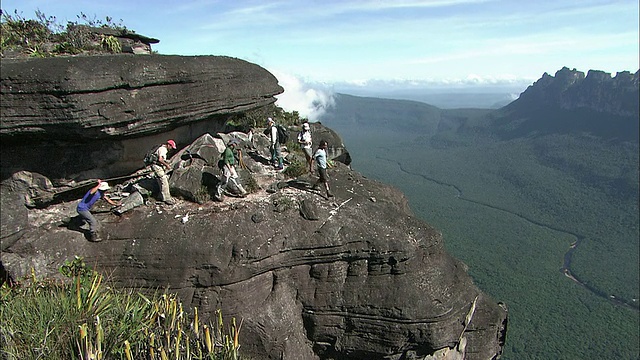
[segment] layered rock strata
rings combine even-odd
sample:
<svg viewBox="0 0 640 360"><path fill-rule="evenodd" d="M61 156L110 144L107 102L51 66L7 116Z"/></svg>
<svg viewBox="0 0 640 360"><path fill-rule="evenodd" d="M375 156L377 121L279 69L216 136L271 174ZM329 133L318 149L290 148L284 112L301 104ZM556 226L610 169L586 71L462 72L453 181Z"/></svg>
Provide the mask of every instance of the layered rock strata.
<svg viewBox="0 0 640 360"><path fill-rule="evenodd" d="M95 177L129 172L139 166L138 157L157 141L164 141L163 137L172 135L178 143L188 143L204 132L215 133L224 129L225 123L229 118L275 103L275 96L283 91L275 77L263 68L239 59L216 56L185 57L181 56L166 56L104 55L102 56L62 57L39 59L3 59L0 88L0 137L3 155L0 159L3 179L20 170L49 174L52 178ZM88 169L101 169L93 172L85 173Z"/></svg>
<svg viewBox="0 0 640 360"><path fill-rule="evenodd" d="M99 204L93 211L102 223L101 243L88 242L81 232L60 226L62 219L75 215L77 200L56 202L28 210L24 200L30 188L53 189L60 185L50 178L69 177L77 180L118 176L139 168L142 155L151 145L173 137L179 144L178 158L185 154L184 147L206 133L217 134L228 118L272 104L282 89L266 70L240 60L220 57L136 57L120 55L89 58L67 58L3 61L0 137L2 141L2 249L1 268L3 275L16 279L33 271L40 276L58 276L57 267L75 256L81 256L94 268L108 274L118 287L148 290L167 288L178 293L188 308L197 307L205 318L220 307L225 315L244 319L241 338L243 353L256 359L416 359L446 353L464 355L468 359L491 359L500 355L506 331L506 310L474 286L463 264L445 253L441 234L412 214L403 195L398 190L365 178L339 161L329 172L335 197L330 200L309 187L317 179L307 174L295 180L296 187L262 186L246 198L228 198L222 203L209 201L199 204L180 199L175 206L160 205L148 198L145 204L117 216ZM259 157L268 157L258 140L257 159L248 169L279 184L285 181L283 174L264 167ZM314 134L333 138L330 156L349 164L350 158L342 143L329 129L314 126ZM190 177L199 172L181 167Z"/></svg>

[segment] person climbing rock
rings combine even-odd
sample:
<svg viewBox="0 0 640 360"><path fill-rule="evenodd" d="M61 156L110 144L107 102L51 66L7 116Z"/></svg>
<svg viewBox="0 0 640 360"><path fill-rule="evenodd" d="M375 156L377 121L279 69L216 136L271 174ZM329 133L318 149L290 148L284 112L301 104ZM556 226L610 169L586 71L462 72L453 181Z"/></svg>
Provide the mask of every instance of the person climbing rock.
<svg viewBox="0 0 640 360"><path fill-rule="evenodd" d="M231 183L233 189L229 189L233 192L239 192L239 195L243 197L248 193L238 181L239 177L236 170L236 160L234 150L239 152L240 150L236 150L238 143L238 139L229 140L225 149L219 162L222 173L220 181L217 188L216 195L217 199L221 202L223 191L228 188Z"/></svg>
<svg viewBox="0 0 640 360"><path fill-rule="evenodd" d="M103 199L113 206L118 206L121 204L115 202L108 197L105 192L110 189L108 182L98 179L98 184L89 190L78 204L76 209L82 223L88 222L90 226L89 233L89 240L95 242L99 241L98 232L100 228L100 224L90 211L93 206L99 199Z"/></svg>
<svg viewBox="0 0 640 360"><path fill-rule="evenodd" d="M171 197L168 179L169 178L168 171L171 170L171 166L167 160L167 156L169 149L177 149L176 144L174 140L169 140L164 144L160 145L154 153L155 157L151 163L151 167L158 182L160 192L158 200L170 205L175 204L175 200Z"/></svg>

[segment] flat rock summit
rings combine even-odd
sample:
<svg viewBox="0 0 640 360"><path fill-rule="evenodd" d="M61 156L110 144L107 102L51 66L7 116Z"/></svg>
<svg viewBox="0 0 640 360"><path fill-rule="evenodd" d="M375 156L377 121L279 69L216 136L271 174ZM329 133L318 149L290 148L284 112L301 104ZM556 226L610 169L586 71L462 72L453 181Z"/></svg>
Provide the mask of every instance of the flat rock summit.
<svg viewBox="0 0 640 360"><path fill-rule="evenodd" d="M241 352L254 359L495 359L501 355L506 335L507 308L480 291L467 274L465 265L445 252L441 233L413 215L403 194L390 186L366 178L349 167L349 155L338 134L320 124L311 124L315 144L320 136L329 140L334 166L328 170L335 198L328 198L310 188L316 177L307 173L291 180L262 162L265 137L257 130L242 178L255 180L255 190L245 197L226 197L223 202L192 200L183 189L195 178L196 186L208 187L206 174L216 177L202 149L233 135L246 140L246 129L229 128L230 120L249 115L265 119L282 90L274 76L261 67L238 59L212 56L202 57L112 55L64 58L2 60L1 111L0 139L2 143L1 223L1 271L4 279L19 279L33 271L39 276L58 277L58 267L76 255L111 279L117 287L152 291L166 288L177 293L184 304L207 318L220 308L225 316L242 319ZM58 198L34 206L27 201L37 191L54 191L68 182L124 177L140 169L142 157L150 145L174 138L180 150L170 160L175 167L170 183L178 202L174 205L161 204L151 199L117 216L103 203L93 209L102 226L102 242L89 242L80 232L61 226L61 219L74 215L78 198Z"/></svg>

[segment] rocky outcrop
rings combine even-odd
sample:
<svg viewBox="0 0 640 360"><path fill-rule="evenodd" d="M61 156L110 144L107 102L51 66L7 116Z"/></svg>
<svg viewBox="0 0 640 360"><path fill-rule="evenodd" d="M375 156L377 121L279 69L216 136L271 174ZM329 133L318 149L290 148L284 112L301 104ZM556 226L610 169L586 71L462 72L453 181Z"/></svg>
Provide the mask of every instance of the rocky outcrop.
<svg viewBox="0 0 640 360"><path fill-rule="evenodd" d="M314 141L324 139L331 143L330 156L339 161L329 171L334 198L329 199L311 188L317 177L307 174L291 180L269 167L266 140L257 128L252 141L246 133L220 133L228 117L271 104L281 88L270 74L256 66L235 59L207 57L159 59L109 55L91 72L87 60L62 59L52 63L52 74L63 68L66 75L53 76L19 61L2 74L2 168L8 174L1 183L2 251L0 274L17 279L34 271L37 276L59 277L58 266L75 256L82 256L90 266L109 275L118 287L147 291L165 288L175 291L189 308L197 307L205 319L220 308L227 317L242 318L241 352L256 359L411 359L441 358L492 359L498 357L505 342L507 310L474 286L464 264L445 253L441 234L412 214L404 196L398 190L364 177L346 166L351 160L338 134L318 124L313 124ZM140 189L126 210L112 212L103 202L92 209L102 224L101 242L88 242L83 233L62 220L74 215L78 196L25 207L34 189L54 194L63 185L53 177L74 175L79 179L113 177L117 189L119 176L140 167L141 157L151 144L174 138L180 148L170 160L174 167L170 182L177 205L160 205ZM245 197L227 196L222 203L200 196L218 183L214 162L230 136L240 140L247 156L240 178L253 183L252 193ZM21 143L30 138L40 139L35 144ZM5 104L5 93L12 105ZM68 60L73 66L60 65Z"/></svg>
<svg viewBox="0 0 640 360"><path fill-rule="evenodd" d="M53 178L102 177L128 173L140 166L139 153L144 154L153 144L170 136L180 143L189 143L202 133L223 131L225 123L229 118L273 104L277 95L283 91L274 76L259 66L234 58L215 56L188 57L176 56L163 56L106 55L102 56L62 57L39 59L2 59L0 118L0 140L2 144L2 179L22 170L46 174ZM96 172L86 172L90 169L101 169Z"/></svg>
<svg viewBox="0 0 640 360"><path fill-rule="evenodd" d="M471 126L470 131L489 131L504 139L552 134L560 135L582 133L616 142L630 141L635 143L639 141L640 128L639 91L638 80L640 72L632 74L627 71L619 72L612 78L610 74L591 69L585 77L583 72L569 69L565 67L557 72L555 77L545 74L525 91L518 99L488 116L489 128L485 129Z"/></svg>
<svg viewBox="0 0 640 360"><path fill-rule="evenodd" d="M555 77L546 73L537 81L523 92L518 99L507 107L512 108L534 104L539 107L555 107L566 110L579 109L587 109L619 116L639 116L639 71L632 75L629 71L618 72L614 78L611 74L596 70L590 70L585 78L584 72L564 67L555 73Z"/></svg>
<svg viewBox="0 0 640 360"><path fill-rule="evenodd" d="M74 25L74 30L88 33L98 35L98 39L110 36L116 38L120 45L122 52L127 53L131 53L140 55L145 54L151 54L152 52L151 44L159 43L159 40L135 33L126 29L118 29L107 27L95 27L84 25ZM101 45L98 41L95 46Z"/></svg>
<svg viewBox="0 0 640 360"><path fill-rule="evenodd" d="M245 198L227 198L224 203L209 202L199 204L183 201L172 207L150 203L117 216L102 207L94 211L103 225L102 243L91 243L80 233L60 226L60 219L74 214L75 201L29 210L28 221L18 241L2 253L2 267L13 276L27 275L32 267L39 276L57 276L57 267L75 255L82 256L89 265L108 274L121 287L148 290L168 287L179 294L185 303L207 317L220 307L226 315L244 319L241 339L245 353L257 359L402 359L419 358L457 346L465 337L467 359L491 359L500 354L504 339L506 311L474 286L464 265L445 253L441 234L411 214L404 196L393 188L365 178L340 163L330 170L335 198L330 201L308 188L285 187L273 193L259 190ZM477 296L477 302L469 327L463 326ZM312 183L316 178L301 177L298 182ZM271 172L275 182L283 175ZM310 207L317 220L307 216ZM21 205L9 204L3 199L2 207Z"/></svg>

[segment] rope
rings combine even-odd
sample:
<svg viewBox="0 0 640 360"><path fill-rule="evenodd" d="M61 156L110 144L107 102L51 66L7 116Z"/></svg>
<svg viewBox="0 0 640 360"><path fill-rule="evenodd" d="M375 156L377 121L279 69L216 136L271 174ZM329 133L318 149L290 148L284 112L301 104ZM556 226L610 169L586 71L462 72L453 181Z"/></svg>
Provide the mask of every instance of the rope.
<svg viewBox="0 0 640 360"><path fill-rule="evenodd" d="M58 195L66 192L73 191L86 186L94 183L98 181L95 179L89 179L76 183L76 185L67 189L56 191L46 194L35 197L29 198L32 200L37 200ZM147 169L146 171L139 173L122 176L105 179L102 181L111 181L142 176L154 171L151 169Z"/></svg>
<svg viewBox="0 0 640 360"><path fill-rule="evenodd" d="M242 155L242 151L238 151L239 159L238 164L239 162L239 166L243 169L248 169L248 168L243 159Z"/></svg>

